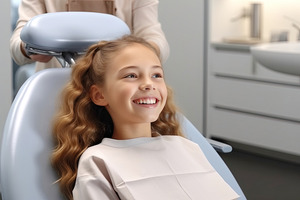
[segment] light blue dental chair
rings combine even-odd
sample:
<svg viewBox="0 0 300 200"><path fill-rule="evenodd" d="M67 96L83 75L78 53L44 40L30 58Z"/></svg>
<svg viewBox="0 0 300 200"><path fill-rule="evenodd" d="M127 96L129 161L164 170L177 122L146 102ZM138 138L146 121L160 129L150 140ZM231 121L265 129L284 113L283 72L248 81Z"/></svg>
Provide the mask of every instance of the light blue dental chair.
<svg viewBox="0 0 300 200"><path fill-rule="evenodd" d="M30 77L21 88L15 98L8 115L3 134L1 150L0 175L1 191L3 200L62 200L63 198L59 192L58 185L54 183L57 179L56 175L50 164L50 158L53 147L53 143L51 131L52 120L58 105L59 95L63 87L70 77L71 68L57 68L53 69L47 69L39 72ZM208 159L214 167L224 179L241 197L240 199L246 199L241 189L229 169L212 146L191 123L184 116L180 115L184 132L189 139L199 144ZM83 50L78 38L73 38L78 41L78 46L71 46L57 42L49 52L53 54L59 54L62 65L70 65L74 60L66 53L60 54L55 51L54 46L60 45L60 48L70 52L70 49L63 49L68 48L77 49L70 54L74 54ZM231 151L231 147L217 142L211 141L215 147L219 147L220 151L226 152ZM129 32L125 26L117 31L118 35L112 34L110 38L104 39L113 39ZM77 13L72 19L79 17L82 21L84 17L90 18L89 14ZM36 44L32 43L28 48L34 52L36 48L41 51ZM48 40L44 38L41 44L46 44ZM98 17L102 18L102 14L98 14ZM59 13L65 15L70 15L65 13ZM52 45L56 41L51 41ZM112 26L113 22L108 24ZM37 38L30 38L34 40Z"/></svg>

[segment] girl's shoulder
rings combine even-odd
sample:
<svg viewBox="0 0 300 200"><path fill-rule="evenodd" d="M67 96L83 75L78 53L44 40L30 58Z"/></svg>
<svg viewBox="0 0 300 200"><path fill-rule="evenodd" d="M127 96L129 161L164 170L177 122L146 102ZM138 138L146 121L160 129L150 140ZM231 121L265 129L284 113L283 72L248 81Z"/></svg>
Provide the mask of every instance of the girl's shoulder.
<svg viewBox="0 0 300 200"><path fill-rule="evenodd" d="M181 143L191 145L195 146L194 145L198 146L198 144L182 136L170 135L162 135L164 136L160 136L165 140L171 142Z"/></svg>

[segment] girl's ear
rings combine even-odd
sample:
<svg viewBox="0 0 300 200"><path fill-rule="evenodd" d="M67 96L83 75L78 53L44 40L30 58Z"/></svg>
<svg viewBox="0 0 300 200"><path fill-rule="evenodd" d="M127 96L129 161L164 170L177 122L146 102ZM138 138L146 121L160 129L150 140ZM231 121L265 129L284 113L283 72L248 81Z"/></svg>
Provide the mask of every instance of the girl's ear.
<svg viewBox="0 0 300 200"><path fill-rule="evenodd" d="M105 98L104 97L103 92L101 88L95 85L92 85L90 89L90 97L93 102L97 105L101 106L105 106L108 105L108 104Z"/></svg>

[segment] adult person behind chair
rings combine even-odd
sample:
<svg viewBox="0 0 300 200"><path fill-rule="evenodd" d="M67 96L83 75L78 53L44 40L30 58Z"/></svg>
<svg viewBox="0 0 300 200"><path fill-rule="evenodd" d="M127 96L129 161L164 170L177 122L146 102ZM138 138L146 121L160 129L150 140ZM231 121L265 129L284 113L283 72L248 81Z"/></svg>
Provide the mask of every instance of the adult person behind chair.
<svg viewBox="0 0 300 200"><path fill-rule="evenodd" d="M177 110L172 100L171 89L166 86L163 69L157 50L143 39L129 36L120 39L107 42L103 41L90 47L85 55L79 59L73 67L71 78L63 91L62 103L59 114L55 118L53 133L57 145L53 154L53 164L60 177L59 181L62 191L69 200L97 199L106 200L126 200L133 199L138 200L209 199L227 200L239 198L238 196L209 163L199 146L183 137L177 116Z"/></svg>
<svg viewBox="0 0 300 200"><path fill-rule="evenodd" d="M25 24L33 17L40 14L55 12L70 11L81 11L98 12L111 14L116 16L123 20L129 27L133 35L143 38L155 46L160 53L160 56L163 62L169 57L169 46L158 19L158 0L96 0L92 1L80 0L22 0L19 9L19 18L17 24L10 41L10 49L12 57L19 66L37 61L36 70L37 71L47 68L59 67L60 65L54 57L43 55L28 55L20 38L21 31ZM48 30L51 31L58 31L56 30Z"/></svg>

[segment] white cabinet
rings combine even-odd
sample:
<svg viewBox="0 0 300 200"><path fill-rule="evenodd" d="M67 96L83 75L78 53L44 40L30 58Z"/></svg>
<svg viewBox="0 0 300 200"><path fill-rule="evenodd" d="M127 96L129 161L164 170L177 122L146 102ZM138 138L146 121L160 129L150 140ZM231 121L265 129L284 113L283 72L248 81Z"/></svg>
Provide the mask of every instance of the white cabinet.
<svg viewBox="0 0 300 200"><path fill-rule="evenodd" d="M248 46L244 45L235 45L213 44L209 51L208 67L207 128L207 137L215 137L240 143L294 155L300 156L300 78L296 76L287 75L272 71L256 63L253 59Z"/></svg>

